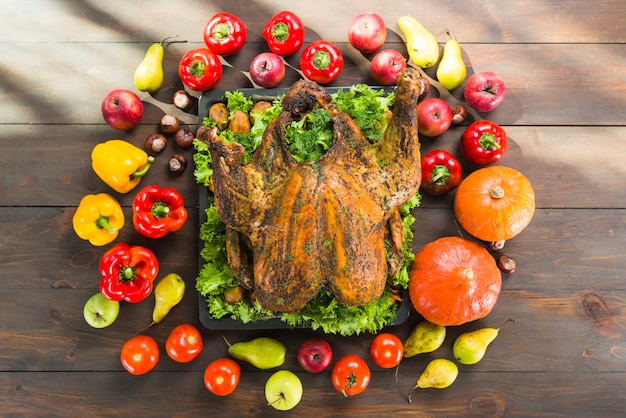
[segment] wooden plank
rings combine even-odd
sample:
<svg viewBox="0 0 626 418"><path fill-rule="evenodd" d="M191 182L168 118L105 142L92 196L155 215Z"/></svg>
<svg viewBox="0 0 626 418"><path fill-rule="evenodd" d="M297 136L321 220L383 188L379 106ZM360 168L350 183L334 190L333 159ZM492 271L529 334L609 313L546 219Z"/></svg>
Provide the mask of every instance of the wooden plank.
<svg viewBox="0 0 626 418"><path fill-rule="evenodd" d="M590 14L585 7L572 7L568 1L536 2L525 0L512 4L495 1L467 1L460 5L432 0L426 0L416 3L410 0L396 0L393 6L376 1L341 1L321 0L312 8L307 2L290 2L288 9L299 15L307 29L307 40L312 41L321 37L337 42L345 40L350 19L358 13L371 11L382 15L391 33L399 33L397 20L401 13L419 18L443 43L448 39L443 29L451 28L461 42L554 43L609 43L626 41L621 19L626 12L626 6L619 0L605 1ZM284 5L271 0L221 0L183 6L164 0L154 0L148 8L141 4L125 5L123 14L116 3L95 3L36 0L26 0L23 7L12 5L5 7L0 22L5 29L0 35L0 42L89 42L98 43L157 42L169 35L177 34L191 42L202 42L202 31L208 19L216 12L227 11L243 18L248 30L248 41L262 42L261 32L264 24L273 14L285 9ZM40 29L27 31L21 29L37 21Z"/></svg>
<svg viewBox="0 0 626 418"><path fill-rule="evenodd" d="M202 386L202 373L172 372L133 376L123 372L81 373L16 373L0 374L0 388L2 392L3 412L9 416L85 416L116 417L122 412L129 416L163 416L194 417L209 414L216 417L240 416L245 417L311 416L322 417L360 417L364 416L397 417L494 416L566 416L578 417L601 416L621 416L626 405L626 393L623 387L626 372L596 373L590 389L589 374L583 371L573 372L461 373L453 386L445 390L421 389L412 394L412 405L407 402L407 394L421 370L401 370L399 382L394 382L393 371L375 371L366 393L350 398L345 398L331 387L328 372L316 375L297 372L304 386L303 398L299 405L289 412L277 412L265 401L263 386L271 371L244 375L234 395L227 397L215 397Z"/></svg>
<svg viewBox="0 0 626 418"><path fill-rule="evenodd" d="M626 75L622 70L622 58L626 53L626 44L468 44L463 46L464 58L468 66L468 75L485 70L497 71L507 83L507 98L499 108L481 117L488 117L503 125L615 125L624 126L622 92L626 90ZM6 45L7 53L0 56L0 68L4 68L3 80L0 84L0 119L6 124L103 124L100 108L101 101L110 90L117 88L134 89L133 76L136 67L145 53L146 44L129 44L99 45L80 43L45 44L37 43L21 44L14 43ZM174 91L182 87L176 68L181 56L188 48L202 46L198 44L174 44L167 48L164 65L166 74L163 86L152 100L146 93L139 96L150 102L142 123L155 127L164 111L171 108L171 97ZM242 72L248 71L250 59L264 48L255 44L244 48L240 53L226 59L232 67L226 67L216 90L253 87ZM361 82L375 84L369 75L369 59L354 51L345 41L338 45L346 55L343 73L330 86L344 86ZM52 57L45 79L37 73L20 71L29 66L33 57L48 54ZM289 87L300 75L291 68L280 86ZM462 100L462 87L455 90L450 98L443 90L451 105ZM406 53L405 44L397 43L390 46ZM289 62L298 69L299 63L297 57L290 57ZM595 57L594 65L590 65L580 57ZM435 79L435 68L430 68L427 73ZM25 90L16 86L29 86Z"/></svg>
<svg viewBox="0 0 626 418"><path fill-rule="evenodd" d="M457 327L448 327L445 343L432 354L405 359L401 368L405 372L422 369L428 360L438 356L453 359L452 344L460 333L484 327L498 327L509 319L516 321L507 325L492 344L481 362L471 366L460 366L462 371L481 373L486 372L574 372L582 370L590 372L626 372L623 356L626 345L626 290L604 290L594 286L560 290L516 290L512 280L505 280L502 292L494 310L484 319ZM153 299L134 305L124 303L118 318L109 328L93 329L83 320L82 309L84 302L95 292L85 289L58 289L52 290L11 289L3 291L7 298L3 305L3 326L0 333L3 343L0 368L5 371L123 371L118 359L122 344L150 322ZM161 351L162 358L156 371L202 371L212 359L228 355L226 345L219 332L204 329L198 321L198 299L188 280L189 289L183 301L159 324L144 332L154 338L162 349L169 332L178 324L191 323L203 331L205 348L197 361L182 366L172 361ZM224 336L232 343L264 336L276 338L287 346L287 358L284 368L299 370L296 355L300 343L309 335L324 336L332 346L335 358L351 353L360 355L371 363L368 350L373 336L367 333L358 337L344 337L311 331L269 330L224 331ZM413 311L408 320L401 325L386 328L404 341L421 318ZM255 369L247 364L242 367L246 373ZM418 377L409 373L408 381Z"/></svg>
<svg viewBox="0 0 626 418"><path fill-rule="evenodd" d="M509 289L537 290L582 289L590 288L606 290L626 289L623 265L626 258L626 227L624 222L625 210L561 209L538 209L529 227L518 236L508 241L503 251L517 260L518 269L509 282ZM94 247L76 237L71 226L72 209L46 208L23 208L18 211L8 208L0 208L0 243L3 249L0 255L3 277L0 288L49 289L96 289L97 265L99 259L108 247ZM178 271L186 277L195 277L198 270L198 211L190 208L190 219L183 229L160 240L151 240L136 234L129 219L117 240L150 247L160 259L162 272ZM425 244L442 236L466 234L456 226L452 209L418 208L415 213L417 219L415 224L414 250L418 251ZM34 245L46 251L32 251ZM130 212L127 208L125 214L130 218Z"/></svg>
<svg viewBox="0 0 626 418"><path fill-rule="evenodd" d="M513 167L525 174L535 187L538 208L623 208L626 201L626 168L621 160L626 153L626 127L577 127L505 126L509 140L508 152L499 164ZM106 126L78 125L69 130L63 125L5 125L2 133L11 139L11 152L0 153L0 206L76 206L85 194L104 192L114 194L124 206L130 206L135 192L121 195L113 191L97 177L91 168L90 154L95 144L115 137L116 133ZM187 206L198 206L198 187L193 177L193 150L180 150L172 143L157 157L157 161L143 180L142 184L159 184L176 188L183 194ZM465 127L453 127L438 139L422 139L422 153L439 148L448 150L460 158L465 168L465 175L477 168L466 163L459 152L458 141ZM168 173L167 161L174 152L181 152L188 157L189 167L181 177ZM141 126L131 133L118 136L142 148L146 137L156 129L152 126ZM423 207L451 207L453 193L443 197L424 196ZM32 146L36 138L36 147Z"/></svg>

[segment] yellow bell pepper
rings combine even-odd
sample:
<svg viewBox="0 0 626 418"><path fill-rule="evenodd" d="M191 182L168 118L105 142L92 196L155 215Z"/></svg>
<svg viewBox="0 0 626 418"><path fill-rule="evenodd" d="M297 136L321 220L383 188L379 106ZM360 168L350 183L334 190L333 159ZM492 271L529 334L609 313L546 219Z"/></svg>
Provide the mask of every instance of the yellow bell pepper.
<svg viewBox="0 0 626 418"><path fill-rule="evenodd" d="M73 226L76 233L81 239L88 240L93 246L103 246L113 241L118 235L119 231L124 225L125 219L124 214L120 205L113 197L105 193L98 194L90 194L83 196L73 217Z"/></svg>
<svg viewBox="0 0 626 418"><path fill-rule="evenodd" d="M154 157L150 156L144 151L126 141L118 139L112 139L95 146L91 154L93 170L103 181L116 191L123 194L128 192L134 188L139 184L141 177L145 175L154 161Z"/></svg>

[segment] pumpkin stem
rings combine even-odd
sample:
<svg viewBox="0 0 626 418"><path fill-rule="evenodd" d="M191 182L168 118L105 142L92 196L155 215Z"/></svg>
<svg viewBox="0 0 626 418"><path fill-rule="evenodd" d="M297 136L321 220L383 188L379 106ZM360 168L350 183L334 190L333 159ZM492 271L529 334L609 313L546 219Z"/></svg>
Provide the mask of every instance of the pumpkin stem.
<svg viewBox="0 0 626 418"><path fill-rule="evenodd" d="M490 197L494 199L499 199L504 197L504 189L500 186L494 186L490 191Z"/></svg>

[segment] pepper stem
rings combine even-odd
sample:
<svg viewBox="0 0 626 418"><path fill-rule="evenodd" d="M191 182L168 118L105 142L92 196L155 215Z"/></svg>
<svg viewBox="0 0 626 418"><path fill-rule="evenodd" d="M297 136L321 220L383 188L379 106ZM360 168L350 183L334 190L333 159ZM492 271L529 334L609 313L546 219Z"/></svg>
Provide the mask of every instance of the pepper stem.
<svg viewBox="0 0 626 418"><path fill-rule="evenodd" d="M450 176L449 168L445 165L435 165L431 172L431 182L442 185L445 184Z"/></svg>
<svg viewBox="0 0 626 418"><path fill-rule="evenodd" d="M502 146L497 142L496 138L493 134L489 133L483 133L479 139L479 143L482 148L486 150L494 149L498 149Z"/></svg>
<svg viewBox="0 0 626 418"><path fill-rule="evenodd" d="M100 215L98 218L95 222L96 226L101 229L105 229L110 233L115 233L117 229L111 226L108 221L108 217Z"/></svg>
<svg viewBox="0 0 626 418"><path fill-rule="evenodd" d="M153 156L149 156L146 165L140 169L139 169L130 175L130 179L136 178L143 177L148 171L152 165L154 163L155 159Z"/></svg>
<svg viewBox="0 0 626 418"><path fill-rule="evenodd" d="M289 28L287 24L283 22L278 23L272 27L272 37L278 41L282 41L286 40L289 34Z"/></svg>
<svg viewBox="0 0 626 418"><path fill-rule="evenodd" d="M313 59L313 63L316 68L322 70L326 69L330 64L330 56L327 52L323 51L317 51L314 55Z"/></svg>
<svg viewBox="0 0 626 418"><path fill-rule="evenodd" d="M136 272L134 268L130 266L124 266L119 270L119 274L118 277L120 281L127 283L131 282L136 276Z"/></svg>
<svg viewBox="0 0 626 418"><path fill-rule="evenodd" d="M155 202L152 207L151 209L151 213L158 219L167 217L169 213L170 209L165 203L161 202Z"/></svg>
<svg viewBox="0 0 626 418"><path fill-rule="evenodd" d="M212 34L216 39L220 40L224 39L230 35L230 27L225 23L218 23L214 28L212 32Z"/></svg>

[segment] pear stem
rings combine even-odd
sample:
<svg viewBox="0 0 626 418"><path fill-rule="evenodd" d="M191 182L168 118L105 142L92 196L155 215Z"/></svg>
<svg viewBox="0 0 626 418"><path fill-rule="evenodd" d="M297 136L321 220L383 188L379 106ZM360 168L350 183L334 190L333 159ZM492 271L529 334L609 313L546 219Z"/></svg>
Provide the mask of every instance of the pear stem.
<svg viewBox="0 0 626 418"><path fill-rule="evenodd" d="M167 41L170 39L172 39L177 37L180 35L172 35L163 39L160 43L162 45ZM167 42L167 44L174 43L186 43L189 41L185 40L176 40L178 41L173 41Z"/></svg>
<svg viewBox="0 0 626 418"><path fill-rule="evenodd" d="M412 402L411 396L414 391L418 388L418 385L417 385L415 386L414 386L412 390L409 392L408 397L408 401L410 405Z"/></svg>
<svg viewBox="0 0 626 418"><path fill-rule="evenodd" d="M510 322L515 322L515 320L510 318L508 319L501 325L497 329L498 331L508 324Z"/></svg>
<svg viewBox="0 0 626 418"><path fill-rule="evenodd" d="M446 33L450 36L452 40L457 41L453 33L447 28L444 29Z"/></svg>
<svg viewBox="0 0 626 418"><path fill-rule="evenodd" d="M226 338L222 331L220 331L220 334L225 342L228 345L229 349L232 345Z"/></svg>

